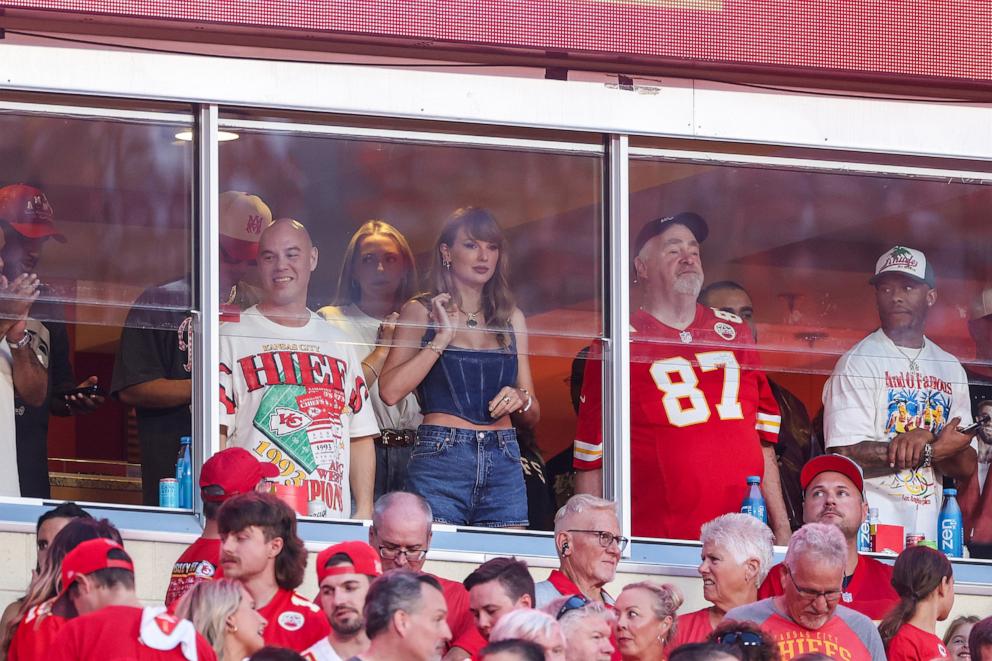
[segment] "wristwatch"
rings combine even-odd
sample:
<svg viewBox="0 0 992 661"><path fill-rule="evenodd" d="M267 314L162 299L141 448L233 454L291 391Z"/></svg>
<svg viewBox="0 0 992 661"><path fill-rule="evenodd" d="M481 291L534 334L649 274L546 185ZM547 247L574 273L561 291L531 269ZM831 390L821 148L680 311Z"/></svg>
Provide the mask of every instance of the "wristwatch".
<svg viewBox="0 0 992 661"><path fill-rule="evenodd" d="M933 447L931 443L926 443L922 451L922 457L921 468L930 468L932 464L933 454Z"/></svg>
<svg viewBox="0 0 992 661"><path fill-rule="evenodd" d="M29 333L25 331L21 339L15 342L10 342L8 339L8 344L12 350L17 349L22 349L29 345L31 341L31 337Z"/></svg>

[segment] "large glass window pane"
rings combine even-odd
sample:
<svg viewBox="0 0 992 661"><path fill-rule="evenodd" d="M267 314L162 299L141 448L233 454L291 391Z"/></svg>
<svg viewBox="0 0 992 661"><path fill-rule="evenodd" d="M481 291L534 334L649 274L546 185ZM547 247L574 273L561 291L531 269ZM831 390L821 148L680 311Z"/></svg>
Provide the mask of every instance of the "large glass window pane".
<svg viewBox="0 0 992 661"><path fill-rule="evenodd" d="M222 120L222 128L238 138L221 144L221 247L232 238L259 238L248 216L295 219L305 226L309 239L286 222L266 231L256 265L225 263L243 296L232 298L238 321L221 327L222 397L229 407L224 426L230 441L280 466L279 491L294 499L299 513L336 518L367 514L370 496L405 486L410 455L430 469L413 484L433 503L436 519L465 525L550 527L555 506L554 477L544 464L557 456L564 484L570 469L575 416L568 380L576 353L602 334L602 149L597 145L401 132L339 129L314 125L266 125ZM474 455L452 470L451 457L481 432L496 483L479 486L480 502L471 502ZM456 327L453 337L440 332L434 299L440 292ZM225 219L227 200L249 196L256 211ZM301 302L331 322L289 315ZM377 464L375 485L354 469L365 462ZM459 218L463 232L438 239ZM426 409L433 427L416 436ZM441 470L450 485L429 485ZM318 249L312 274L310 242ZM454 426L467 435L437 431Z"/></svg>
<svg viewBox="0 0 992 661"><path fill-rule="evenodd" d="M981 179L916 172L913 176L798 170L782 166L735 166L661 158L637 158L631 161L630 223L632 267L631 426L633 533L641 536L698 539L699 525L722 513L739 510L748 491L747 476L761 476L769 522L782 540L804 520L800 469L807 459L825 449L850 456L864 468L869 507L878 508L880 524L902 526L900 535L917 532L935 540L942 487L956 481L963 501L976 506L979 482L987 474L986 444L974 442L982 461L976 478L970 475L967 445L952 437L949 423L957 416L967 423L989 391L988 301L990 232L985 219L992 189ZM914 429L933 440L939 456L929 468L916 456L891 470L869 452ZM966 507L966 518L982 521L977 509Z"/></svg>
<svg viewBox="0 0 992 661"><path fill-rule="evenodd" d="M192 203L192 144L175 136L192 125L190 115L130 111L51 108L19 104L0 107L0 205L4 246L1 253L6 284L1 326L9 326L0 348L0 397L5 397L2 438L7 439L3 494L120 503L158 505L159 478L174 475L180 435L189 435L189 355L173 361L168 372L156 372L149 366L155 352L185 352L189 339L181 323L193 305L190 290ZM157 378L176 379L185 395L163 407L145 403L131 391ZM167 426L165 421L170 410L185 421L183 428ZM167 282L167 297L149 295ZM26 316L24 336L17 318ZM152 333L157 340L135 340ZM163 438L148 439L149 430Z"/></svg>

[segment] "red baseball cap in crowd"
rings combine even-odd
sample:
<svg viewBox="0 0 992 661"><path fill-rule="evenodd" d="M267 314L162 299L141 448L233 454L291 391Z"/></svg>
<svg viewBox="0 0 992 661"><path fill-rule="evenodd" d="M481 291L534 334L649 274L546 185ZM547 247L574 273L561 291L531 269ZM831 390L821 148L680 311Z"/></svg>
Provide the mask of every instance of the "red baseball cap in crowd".
<svg viewBox="0 0 992 661"><path fill-rule="evenodd" d="M62 578L60 598L65 595L72 583L81 576L90 574L102 569L113 568L121 568L134 572L133 564L121 545L113 540L105 538L96 538L82 542L67 554L62 561L61 574ZM115 558L109 557L111 550L119 550L126 558Z"/></svg>
<svg viewBox="0 0 992 661"><path fill-rule="evenodd" d="M271 210L260 197L243 192L227 191L220 194L219 203L219 227L221 248L235 260L246 261L257 259L258 242L262 232L273 222Z"/></svg>
<svg viewBox="0 0 992 661"><path fill-rule="evenodd" d="M248 451L239 447L230 447L215 454L202 465L199 482L202 498L207 501L222 502L233 496L254 491L260 480L278 477L280 470L275 464L260 461Z"/></svg>
<svg viewBox="0 0 992 661"><path fill-rule="evenodd" d="M382 575L382 565L378 554L374 548L362 541L347 541L328 547L319 553L317 559L317 566L318 584L322 582L325 577L347 573L362 574L374 578ZM346 555L351 561L351 567L345 564L326 567L327 562L337 554Z"/></svg>
<svg viewBox="0 0 992 661"><path fill-rule="evenodd" d="M0 220L4 220L23 236L31 239L50 237L61 243L67 242L65 237L55 229L53 210L44 193L39 189L23 184L13 184L0 188Z"/></svg>
<svg viewBox="0 0 992 661"><path fill-rule="evenodd" d="M859 491L863 493L864 489L864 482L863 473L859 465L852 460L842 455L829 453L812 458L801 469L800 481L803 492L816 476L824 472L837 472L851 480Z"/></svg>

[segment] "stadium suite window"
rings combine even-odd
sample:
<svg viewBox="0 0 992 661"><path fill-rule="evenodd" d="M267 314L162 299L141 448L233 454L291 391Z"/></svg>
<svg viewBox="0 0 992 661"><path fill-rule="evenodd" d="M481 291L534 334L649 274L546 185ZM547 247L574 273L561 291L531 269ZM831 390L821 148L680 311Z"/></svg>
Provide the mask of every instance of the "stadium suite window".
<svg viewBox="0 0 992 661"><path fill-rule="evenodd" d="M991 272L987 258L992 236L984 220L992 192L987 184L959 178L802 171L770 166L731 166L714 163L635 158L630 163L630 228L632 260L640 251L641 265L634 264L630 306L638 334L631 348L634 535L696 539L699 524L721 512L738 509L746 491L745 475L763 473L763 457L754 444L750 455L702 448L707 429L716 427L720 437L767 435L779 423L763 377L754 381L757 367L772 381L779 410L784 410L780 435L789 449L780 459L786 514L794 527L801 524L803 514L798 469L823 437L821 394L841 355L880 326L875 290L869 283L879 259L897 245L921 250L924 256L906 252L906 260L929 261L936 274L936 298L920 308L929 347L942 348L967 369L972 401L962 389L913 388L907 383L879 391L890 398L878 404L904 416L903 422L880 421L879 436L922 427L938 431L957 411L969 416L981 400L988 399L992 348L986 328L992 312ZM707 465L707 476L720 456L734 459L733 476L724 495L697 521L679 515L666 525L656 510L681 513L707 500L697 489L714 484L691 469L666 477L638 475L650 458L636 441L663 432L670 451L693 466ZM702 292L702 302L745 318L742 325L718 313L669 332L657 320L679 316L664 289ZM643 251L637 235L651 220L684 212L696 214L705 221L705 239L696 220L675 222ZM665 271L664 248L671 242L673 251L699 240L697 267ZM584 433L580 414L577 457L594 468L602 450L591 433ZM940 499L936 475L915 480L931 503ZM979 480L987 476L989 446L978 442ZM756 337L757 345L746 351L721 345L741 342L744 335ZM662 489L673 499L665 507L638 509L663 499ZM828 417L828 437L843 430ZM935 356L933 368L940 372L949 361ZM937 235L958 237L955 241L934 241ZM936 515L926 514L927 525L936 525ZM664 228L642 235L647 241ZM748 426L733 433L730 425Z"/></svg>
<svg viewBox="0 0 992 661"><path fill-rule="evenodd" d="M122 339L130 334L161 333L177 346L182 341L180 324L172 324L171 315L187 316L193 302L190 292L193 169L191 141L176 138L193 123L188 108L127 109L87 107L65 108L69 100L49 96L33 107L4 98L0 120L0 206L3 210L3 272L11 288L19 287L17 277L26 273L29 280L14 293L22 297L39 296L27 307L25 328L30 339L22 349L10 346L21 336L17 325L8 332L1 353L5 358L0 392L7 458L2 480L4 494L120 504L157 506L158 478L148 474L153 461L139 440L143 420L134 421L134 406L142 400L119 392L149 381L149 374L129 380L122 378L122 367L137 374L136 352L122 351ZM146 300L142 296L152 287L172 282L173 295L166 299ZM173 473L180 436L168 439L176 448L160 449L158 463L167 463ZM188 384L190 366L185 358L178 366ZM35 359L19 361L17 353L30 351ZM190 416L188 400L174 405Z"/></svg>
<svg viewBox="0 0 992 661"><path fill-rule="evenodd" d="M235 248L258 238L249 218L294 218L305 226L319 256L305 292L307 306L329 318L348 338L359 365L346 371L343 401L348 404L356 376L372 384L373 425L386 432L377 442L379 493L403 485L402 463L409 454L422 415L414 388L408 384L393 406L386 405L379 391L381 373L388 368L389 341L403 350L418 351L429 323L411 329L403 323L380 330L381 319L400 312L412 296L438 289L437 274L457 272L458 256L449 270L437 243L447 220L460 208L473 207L494 220L499 237L486 235L479 244L501 243L501 250L482 259L481 279L502 278L526 325L526 333L501 334L483 310L466 305L460 321L464 332L451 344L518 354L518 364L529 364L530 395L538 404L541 419L514 417L528 489L529 518L533 527L549 529L556 502L551 491L556 478L543 464L556 460L568 469L575 418L568 381L574 354L602 334L603 260L602 148L597 144L542 146L541 141L514 137L449 138L442 133L401 135L395 122L378 137L365 128L362 137L349 136L347 128L315 124L253 125L250 120L221 121L221 128L238 137L220 148L221 248L236 238ZM368 421L352 420L351 427L326 424L327 411L302 382L277 369L283 384L263 383L261 399L246 418L241 409L228 418L230 440L281 466L284 485L303 489L296 507L301 514L341 516L364 507L364 495L351 488L342 448L317 447L321 433L333 438L369 430ZM293 331L282 333L282 346L269 342L248 351L247 338L265 334L254 310L241 313L241 323L222 328L222 360L226 346L249 355L262 368L268 350L292 350ZM233 302L241 310L273 294L264 260L271 246L264 246L256 267L237 274ZM234 367L230 376L222 366L222 382L244 397L252 387ZM279 388L294 396L274 397Z"/></svg>

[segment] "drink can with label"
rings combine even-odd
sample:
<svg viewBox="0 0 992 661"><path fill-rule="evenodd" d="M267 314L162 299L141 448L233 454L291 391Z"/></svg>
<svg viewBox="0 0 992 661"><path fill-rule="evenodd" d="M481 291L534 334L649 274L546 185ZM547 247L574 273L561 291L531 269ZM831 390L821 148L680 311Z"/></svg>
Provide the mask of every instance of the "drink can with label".
<svg viewBox="0 0 992 661"><path fill-rule="evenodd" d="M159 489L159 507L175 508L179 508L179 497L178 480L174 478L164 478L160 480Z"/></svg>
<svg viewBox="0 0 992 661"><path fill-rule="evenodd" d="M912 532L910 533L906 533L905 538L905 548L916 546L920 542L926 539L925 534L921 532Z"/></svg>
<svg viewBox="0 0 992 661"><path fill-rule="evenodd" d="M308 516L313 517L327 517L327 507L323 500L318 498L319 499L312 500L308 502Z"/></svg>

